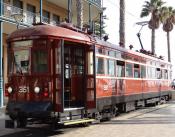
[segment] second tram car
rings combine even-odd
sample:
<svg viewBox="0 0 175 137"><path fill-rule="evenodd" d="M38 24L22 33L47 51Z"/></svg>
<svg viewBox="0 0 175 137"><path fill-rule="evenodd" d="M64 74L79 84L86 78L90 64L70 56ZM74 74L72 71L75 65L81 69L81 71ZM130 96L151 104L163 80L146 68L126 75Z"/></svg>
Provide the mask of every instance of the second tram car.
<svg viewBox="0 0 175 137"><path fill-rule="evenodd" d="M25 127L28 121L32 122L39 121L43 123L56 124L62 124L66 125L78 123L87 123L96 119L100 120L104 118L109 118L115 115L120 111L130 111L139 106L143 106L160 102L160 100L169 100L171 97L171 64L163 60L137 52L131 51L98 39L87 34L66 28L46 25L37 25L32 27L17 30L10 35L7 40L8 44L8 82L5 86L5 94L8 98L8 102L6 110L12 121L17 121L18 127Z"/></svg>

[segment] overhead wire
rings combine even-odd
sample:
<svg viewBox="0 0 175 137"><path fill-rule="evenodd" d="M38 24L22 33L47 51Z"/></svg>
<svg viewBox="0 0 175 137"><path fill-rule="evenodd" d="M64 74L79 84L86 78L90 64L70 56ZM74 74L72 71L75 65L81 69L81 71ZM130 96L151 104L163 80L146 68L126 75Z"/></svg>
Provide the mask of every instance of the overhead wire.
<svg viewBox="0 0 175 137"><path fill-rule="evenodd" d="M143 21L135 15L129 11L125 9L125 13L140 21ZM107 1L112 5L115 6L119 9L124 10L124 9L112 1L110 0Z"/></svg>

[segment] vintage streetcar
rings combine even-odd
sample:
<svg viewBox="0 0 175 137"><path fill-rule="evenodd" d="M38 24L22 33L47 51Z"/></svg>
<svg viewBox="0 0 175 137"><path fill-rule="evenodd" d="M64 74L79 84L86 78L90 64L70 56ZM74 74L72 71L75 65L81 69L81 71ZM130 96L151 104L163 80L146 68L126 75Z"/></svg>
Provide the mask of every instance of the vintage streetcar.
<svg viewBox="0 0 175 137"><path fill-rule="evenodd" d="M27 122L34 123L39 122L54 125L66 125L91 122L95 120L109 119L120 112L127 112L135 109L140 106L146 106L152 104L157 104L162 100L167 100L171 99L171 64L159 58L130 50L106 42L86 33L78 31L76 28L70 27L63 27L44 25L38 25L17 30L8 36L7 40L8 46L8 83L5 84L5 94L8 98L8 103L6 108L6 112L12 120L6 120L6 128L16 121L18 127L25 127Z"/></svg>

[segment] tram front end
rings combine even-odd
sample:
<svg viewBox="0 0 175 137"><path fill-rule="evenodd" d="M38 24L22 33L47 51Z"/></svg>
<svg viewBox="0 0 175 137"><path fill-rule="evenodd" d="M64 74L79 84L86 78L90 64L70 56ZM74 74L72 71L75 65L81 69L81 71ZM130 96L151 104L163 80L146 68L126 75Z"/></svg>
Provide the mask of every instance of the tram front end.
<svg viewBox="0 0 175 137"><path fill-rule="evenodd" d="M13 121L17 121L19 127L23 127L27 125L26 124L28 118L38 120L48 121L50 117L53 110L53 94L52 96L53 88L51 74L50 59L51 49L48 45L49 41L43 39L29 40L15 41L9 42L8 47L8 83L5 84L5 96L8 97L8 101L6 109L6 112Z"/></svg>

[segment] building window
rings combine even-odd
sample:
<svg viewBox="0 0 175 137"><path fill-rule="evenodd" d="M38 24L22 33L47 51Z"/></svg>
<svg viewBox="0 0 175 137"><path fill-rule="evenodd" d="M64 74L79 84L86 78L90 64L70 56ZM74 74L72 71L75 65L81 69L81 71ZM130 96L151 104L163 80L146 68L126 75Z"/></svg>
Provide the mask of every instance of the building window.
<svg viewBox="0 0 175 137"><path fill-rule="evenodd" d="M28 23L30 24L35 23L35 19L36 7L32 5L28 4L27 5L27 23Z"/></svg>
<svg viewBox="0 0 175 137"><path fill-rule="evenodd" d="M46 23L50 23L50 13L48 11L44 10L43 11L43 22Z"/></svg>
<svg viewBox="0 0 175 137"><path fill-rule="evenodd" d="M133 68L132 70L133 66L133 65L129 63L127 63L126 66L126 77L133 77Z"/></svg>
<svg viewBox="0 0 175 137"><path fill-rule="evenodd" d="M107 61L108 69L108 75L115 76L115 61L113 60L109 60Z"/></svg>
<svg viewBox="0 0 175 137"><path fill-rule="evenodd" d="M116 69L117 71L117 77L124 77L125 75L125 63L122 61L117 61Z"/></svg>
<svg viewBox="0 0 175 137"><path fill-rule="evenodd" d="M13 6L17 7L18 8L23 9L23 2L20 0L13 0Z"/></svg>
<svg viewBox="0 0 175 137"><path fill-rule="evenodd" d="M96 70L97 74L104 74L105 70L104 72L104 59L102 58L96 58Z"/></svg>
<svg viewBox="0 0 175 137"><path fill-rule="evenodd" d="M32 5L28 4L27 5L27 11L31 12L32 13L36 13L36 7Z"/></svg>
<svg viewBox="0 0 175 137"><path fill-rule="evenodd" d="M53 14L53 22L51 22L55 25L58 25L60 22L60 16Z"/></svg>
<svg viewBox="0 0 175 137"><path fill-rule="evenodd" d="M22 14L23 12L22 8L23 10L23 2L19 0L13 0L13 6L14 6L13 10L13 14Z"/></svg>

